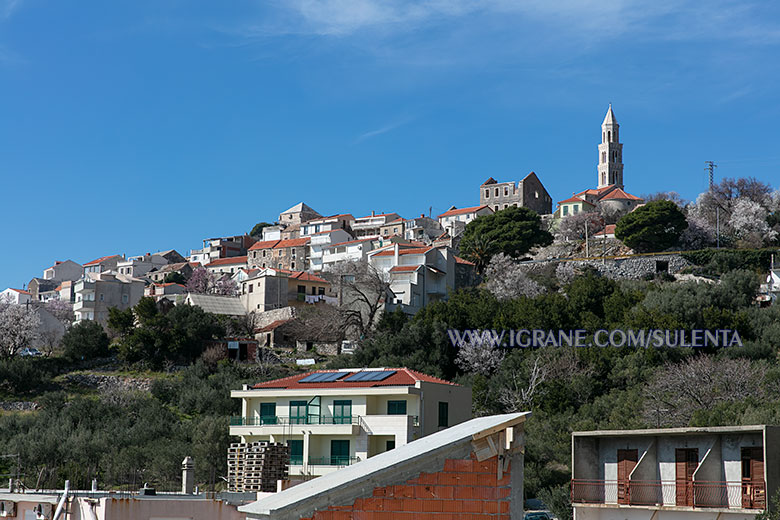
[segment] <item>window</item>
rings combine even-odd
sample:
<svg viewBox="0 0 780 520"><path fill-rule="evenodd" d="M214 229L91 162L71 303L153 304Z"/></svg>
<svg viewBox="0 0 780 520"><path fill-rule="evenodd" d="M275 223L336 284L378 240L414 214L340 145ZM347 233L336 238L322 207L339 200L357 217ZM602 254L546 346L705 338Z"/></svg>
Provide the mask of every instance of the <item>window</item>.
<svg viewBox="0 0 780 520"><path fill-rule="evenodd" d="M298 294L305 294L306 290L306 287L303 285L299 285L298 284L297 289Z"/></svg>
<svg viewBox="0 0 780 520"><path fill-rule="evenodd" d="M351 424L351 419L352 415L351 411L352 401L350 400L334 400L333 423L336 424Z"/></svg>
<svg viewBox="0 0 780 520"><path fill-rule="evenodd" d="M499 189L497 188L495 188L494 192L494 196L498 197L499 195Z"/></svg>
<svg viewBox="0 0 780 520"><path fill-rule="evenodd" d="M350 450L349 445L349 440L331 440L331 459L330 461L331 465L349 465L349 454Z"/></svg>
<svg viewBox="0 0 780 520"><path fill-rule="evenodd" d="M508 187L504 187L504 196L508 196L509 192L508 191Z"/></svg>
<svg viewBox="0 0 780 520"><path fill-rule="evenodd" d="M499 211L499 207L497 204L494 208L494 209L496 212Z"/></svg>
<svg viewBox="0 0 780 520"><path fill-rule="evenodd" d="M104 301L104 294L102 293L100 293L99 297L99 301Z"/></svg>
<svg viewBox="0 0 780 520"><path fill-rule="evenodd" d="M395 441L393 440L390 440L386 441L386 451L391 451L389 450L395 449Z"/></svg>
<svg viewBox="0 0 780 520"><path fill-rule="evenodd" d="M407 411L407 402L404 400L389 400L387 403L387 415L406 415Z"/></svg>
<svg viewBox="0 0 780 520"><path fill-rule="evenodd" d="M449 427L448 412L448 402L438 402L438 427Z"/></svg>
<svg viewBox="0 0 780 520"><path fill-rule="evenodd" d="M563 212L563 216L567 216L568 214L568 206L563 206L562 208Z"/></svg>
<svg viewBox="0 0 780 520"><path fill-rule="evenodd" d="M303 440L297 439L292 440L288 440L287 443L290 449L290 465L303 465Z"/></svg>
<svg viewBox="0 0 780 520"><path fill-rule="evenodd" d="M251 293L253 292L253 284L249 284L248 287L248 292Z"/></svg>
<svg viewBox="0 0 780 520"><path fill-rule="evenodd" d="M307 416L307 401L290 401L289 410L289 419L291 424L306 424Z"/></svg>
<svg viewBox="0 0 780 520"><path fill-rule="evenodd" d="M490 191L489 189L485 189L485 198L489 198L490 196Z"/></svg>
<svg viewBox="0 0 780 520"><path fill-rule="evenodd" d="M538 200L539 196L539 192L537 191L535 191L535 198L537 198Z"/></svg>
<svg viewBox="0 0 780 520"><path fill-rule="evenodd" d="M127 304L129 301L129 296L127 294L123 294L122 297L122 303Z"/></svg>
<svg viewBox="0 0 780 520"><path fill-rule="evenodd" d="M509 204L504 204L504 205L503 209L507 209L508 205Z"/></svg>
<svg viewBox="0 0 780 520"><path fill-rule="evenodd" d="M277 424L276 413L276 403L271 402L269 403L260 403L260 416L262 424Z"/></svg>
<svg viewBox="0 0 780 520"><path fill-rule="evenodd" d="M324 295L325 293L325 288L323 287L318 287L318 295Z"/></svg>
<svg viewBox="0 0 780 520"><path fill-rule="evenodd" d="M573 208L573 214L577 214L579 209L579 205L574 205Z"/></svg>
<svg viewBox="0 0 780 520"><path fill-rule="evenodd" d="M602 152L602 156L601 161L602 163L606 163L606 152Z"/></svg>

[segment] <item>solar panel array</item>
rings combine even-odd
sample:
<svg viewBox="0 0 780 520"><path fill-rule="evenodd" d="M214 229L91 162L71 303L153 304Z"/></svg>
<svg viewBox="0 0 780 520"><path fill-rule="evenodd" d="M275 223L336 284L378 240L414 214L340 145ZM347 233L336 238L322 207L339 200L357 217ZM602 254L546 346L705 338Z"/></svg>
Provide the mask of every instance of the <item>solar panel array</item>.
<svg viewBox="0 0 780 520"><path fill-rule="evenodd" d="M317 373L311 374L298 381L301 383L313 383L332 382L337 380L346 374L344 372L321 372Z"/></svg>
<svg viewBox="0 0 780 520"><path fill-rule="evenodd" d="M343 380L346 382L358 382L381 381L387 378L396 373L396 371L362 371L354 374Z"/></svg>

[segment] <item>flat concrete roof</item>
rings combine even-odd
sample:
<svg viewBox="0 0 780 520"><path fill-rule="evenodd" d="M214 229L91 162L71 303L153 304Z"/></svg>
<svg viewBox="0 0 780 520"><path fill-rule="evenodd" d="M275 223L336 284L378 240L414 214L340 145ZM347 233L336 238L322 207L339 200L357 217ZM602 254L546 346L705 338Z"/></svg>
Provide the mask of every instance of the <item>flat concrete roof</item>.
<svg viewBox="0 0 780 520"><path fill-rule="evenodd" d="M450 454L454 457L465 454L457 453L460 446L471 448L470 443L474 437L487 432L498 431L524 422L531 412L516 413L475 418L421 438L410 443L372 457L334 472L297 485L239 508L239 512L248 513L250 518L290 518L296 515L311 516L310 511L337 503L339 499L358 498L363 493L368 493L375 487L403 481L407 479L405 471L425 472L425 463L439 456Z"/></svg>
<svg viewBox="0 0 780 520"><path fill-rule="evenodd" d="M766 429L767 425L749 425L745 426L729 426L707 427L690 427L670 428L648 429L626 430L601 430L573 432L572 437L603 437L626 436L667 435L677 435L711 433L730 433L753 432L762 432Z"/></svg>
<svg viewBox="0 0 780 520"><path fill-rule="evenodd" d="M31 493L0 493L0 500L5 501L21 502L36 503L57 504L60 497L56 495Z"/></svg>

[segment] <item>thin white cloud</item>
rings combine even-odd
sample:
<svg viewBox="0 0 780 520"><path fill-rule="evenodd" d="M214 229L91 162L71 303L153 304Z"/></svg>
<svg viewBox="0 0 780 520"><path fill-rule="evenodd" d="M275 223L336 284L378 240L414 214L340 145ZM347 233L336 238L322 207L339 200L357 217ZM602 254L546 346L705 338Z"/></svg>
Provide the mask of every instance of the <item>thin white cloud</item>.
<svg viewBox="0 0 780 520"><path fill-rule="evenodd" d="M413 118L405 118L380 127L380 128L369 131L363 133L353 140L352 144L355 145L370 139L389 132L407 124L413 120Z"/></svg>
<svg viewBox="0 0 780 520"><path fill-rule="evenodd" d="M23 0L2 0L0 3L0 17L6 20L10 18L16 11L20 6Z"/></svg>

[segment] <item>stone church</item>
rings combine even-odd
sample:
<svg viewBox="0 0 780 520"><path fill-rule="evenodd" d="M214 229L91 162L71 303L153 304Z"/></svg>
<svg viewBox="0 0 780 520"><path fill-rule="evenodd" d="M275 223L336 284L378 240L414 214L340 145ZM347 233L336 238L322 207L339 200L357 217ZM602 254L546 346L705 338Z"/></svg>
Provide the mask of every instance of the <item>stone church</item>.
<svg viewBox="0 0 780 520"><path fill-rule="evenodd" d="M599 208L607 215L618 215L627 213L644 203L642 199L624 191L624 179L623 174L624 166L622 159L623 146L619 138L619 125L610 104L602 125L602 138L598 148L599 159L597 170L597 188L587 189L578 193L574 193L570 198L558 202L558 207L553 215L556 219L584 212L595 211Z"/></svg>

